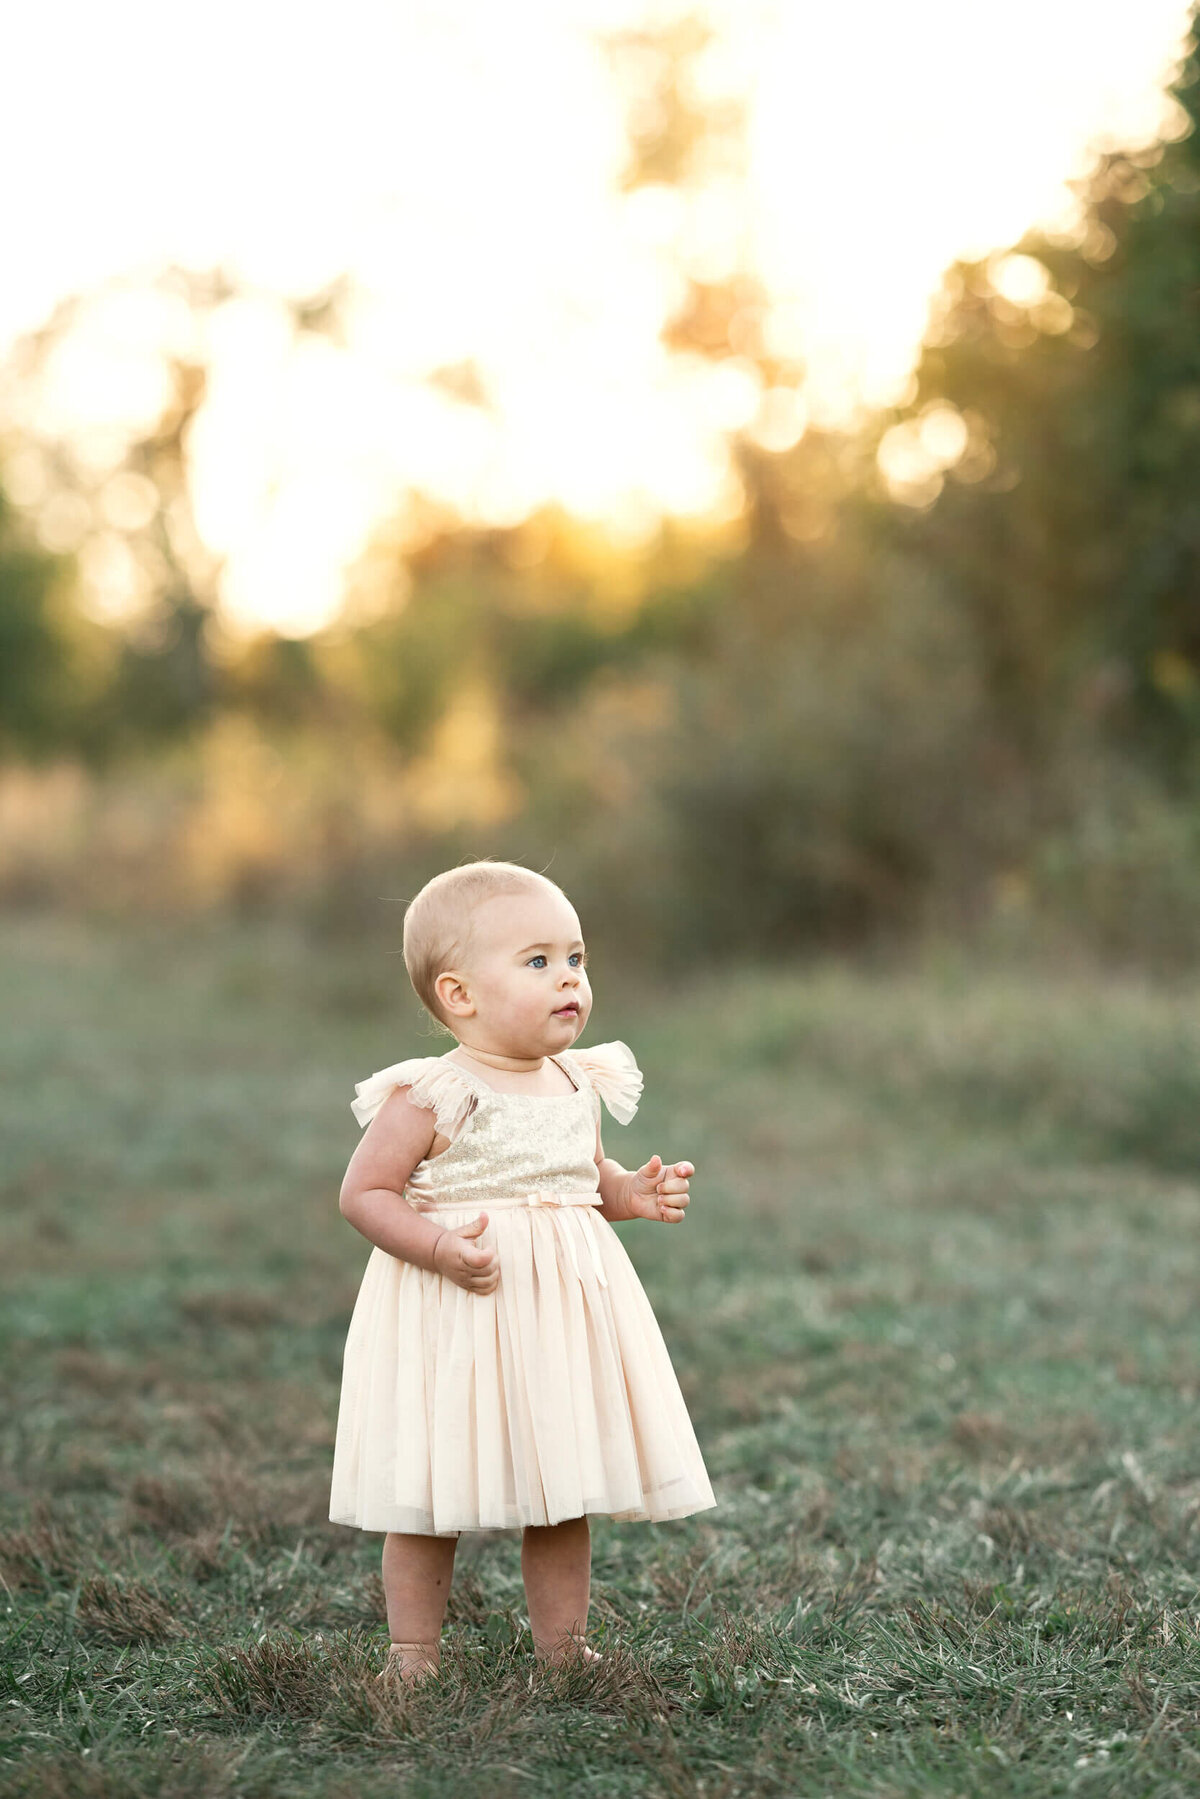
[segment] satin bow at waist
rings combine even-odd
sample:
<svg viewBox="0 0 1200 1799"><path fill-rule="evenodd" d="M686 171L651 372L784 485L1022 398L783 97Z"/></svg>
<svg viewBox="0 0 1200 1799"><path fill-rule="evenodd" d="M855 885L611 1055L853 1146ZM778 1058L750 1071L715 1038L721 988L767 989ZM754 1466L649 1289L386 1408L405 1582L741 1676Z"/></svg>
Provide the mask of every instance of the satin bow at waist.
<svg viewBox="0 0 1200 1799"><path fill-rule="evenodd" d="M544 1207L557 1208L561 1207L600 1206L603 1202L599 1191L588 1192L580 1190L537 1190L521 1196L492 1198L473 1198L456 1200L418 1197L420 1210L426 1213L440 1209L474 1207L480 1212L519 1207L539 1208Z"/></svg>

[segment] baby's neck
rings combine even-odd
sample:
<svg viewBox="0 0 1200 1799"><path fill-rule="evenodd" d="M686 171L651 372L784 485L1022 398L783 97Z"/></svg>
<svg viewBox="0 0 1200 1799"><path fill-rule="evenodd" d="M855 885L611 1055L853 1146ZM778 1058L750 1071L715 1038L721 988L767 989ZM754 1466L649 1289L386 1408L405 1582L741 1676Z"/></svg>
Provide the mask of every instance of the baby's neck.
<svg viewBox="0 0 1200 1799"><path fill-rule="evenodd" d="M517 1073L531 1073L540 1071L544 1066L546 1058L542 1056L535 1059L508 1057L471 1048L460 1042L458 1046L459 1052L500 1070Z"/></svg>

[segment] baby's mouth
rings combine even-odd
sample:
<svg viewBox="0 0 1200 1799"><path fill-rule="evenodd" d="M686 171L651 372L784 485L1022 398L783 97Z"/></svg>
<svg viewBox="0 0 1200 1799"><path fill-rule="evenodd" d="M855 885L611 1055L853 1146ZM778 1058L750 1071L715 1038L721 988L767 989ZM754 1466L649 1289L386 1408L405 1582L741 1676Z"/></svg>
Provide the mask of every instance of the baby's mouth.
<svg viewBox="0 0 1200 1799"><path fill-rule="evenodd" d="M579 1008L577 1002L571 1002L555 1011L554 1016L561 1018L571 1017L573 1018L578 1016Z"/></svg>

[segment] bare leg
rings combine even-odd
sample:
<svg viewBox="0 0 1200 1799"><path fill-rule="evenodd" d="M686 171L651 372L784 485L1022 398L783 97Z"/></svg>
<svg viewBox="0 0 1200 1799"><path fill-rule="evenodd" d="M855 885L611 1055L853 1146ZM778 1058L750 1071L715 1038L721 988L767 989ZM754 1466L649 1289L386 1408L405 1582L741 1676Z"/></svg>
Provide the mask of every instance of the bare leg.
<svg viewBox="0 0 1200 1799"><path fill-rule="evenodd" d="M587 1660L601 1659L582 1645L589 1607L591 1546L588 1519L584 1516L549 1526L526 1526L523 1535L521 1563L535 1653L540 1659L558 1661L576 1654Z"/></svg>
<svg viewBox="0 0 1200 1799"><path fill-rule="evenodd" d="M382 1572L392 1650L388 1662L407 1680L437 1669L440 1660L439 1644L451 1582L458 1536L443 1537L391 1532L386 1535L383 1549Z"/></svg>

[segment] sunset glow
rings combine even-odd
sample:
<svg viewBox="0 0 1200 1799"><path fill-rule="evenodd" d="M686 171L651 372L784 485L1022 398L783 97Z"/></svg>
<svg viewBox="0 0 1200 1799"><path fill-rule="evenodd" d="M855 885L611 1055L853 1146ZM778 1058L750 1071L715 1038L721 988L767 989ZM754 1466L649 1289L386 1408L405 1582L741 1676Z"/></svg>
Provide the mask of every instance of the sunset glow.
<svg viewBox="0 0 1200 1799"><path fill-rule="evenodd" d="M822 7L714 1L694 8L716 32L696 77L708 95L741 99L748 111L744 170L687 193L657 187L622 194L628 101L597 36L678 15L679 9L586 0L519 0L504 9L463 0L400 7L350 0L319 31L283 6L216 0L201 14L124 0L100 9L51 0L9 21L12 84L0 122L12 262L0 287L0 352L68 295L123 280L58 359L30 419L9 415L9 486L18 503L36 501L37 468L18 440L22 424L72 436L100 467L118 452L125 423L152 420L163 399L162 350L189 347L211 367L209 395L188 448L198 528L222 567L222 597L232 620L305 633L337 613L346 570L379 526L420 493L470 520L512 524L549 500L636 545L664 512L687 516L735 509L726 434L750 427L771 450L793 444L809 419L839 420L902 391L941 271L952 258L1014 242L1032 222L1069 219L1068 178L1082 171L1089 142L1145 141L1172 125L1161 98L1189 13L1182 0L1016 0L1001 12L938 0ZM753 269L776 302L771 329L807 369L804 395L761 394L753 369L671 354L659 338L691 275L716 279ZM41 527L55 549L86 544L94 606L119 614L126 587L119 532L140 501L128 486L99 521L60 511ZM200 345L188 307L146 293L145 280L170 264L227 271L239 292L215 311ZM348 276L342 339L295 331L281 300L313 294Z"/></svg>

